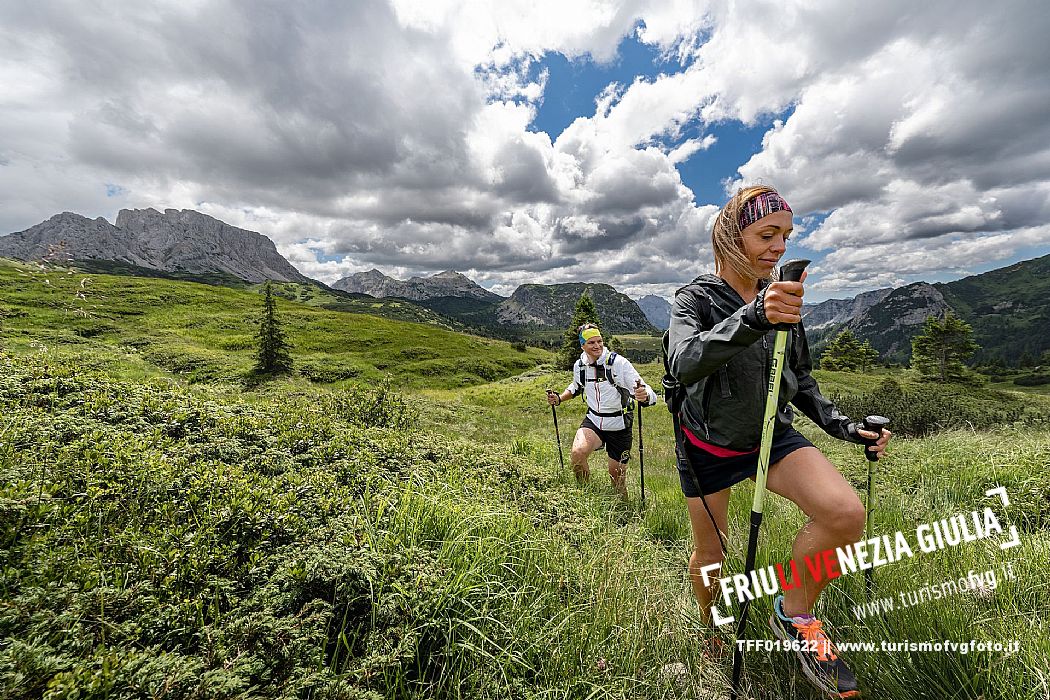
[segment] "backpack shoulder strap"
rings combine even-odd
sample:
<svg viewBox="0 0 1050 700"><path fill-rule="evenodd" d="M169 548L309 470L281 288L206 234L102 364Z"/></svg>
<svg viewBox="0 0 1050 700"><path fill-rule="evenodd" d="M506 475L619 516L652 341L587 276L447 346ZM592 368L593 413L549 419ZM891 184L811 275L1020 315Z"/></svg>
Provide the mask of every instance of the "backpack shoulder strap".
<svg viewBox="0 0 1050 700"><path fill-rule="evenodd" d="M605 364L607 372L606 373L607 380L615 386L617 386L613 374L613 364L618 356L616 352L610 352Z"/></svg>

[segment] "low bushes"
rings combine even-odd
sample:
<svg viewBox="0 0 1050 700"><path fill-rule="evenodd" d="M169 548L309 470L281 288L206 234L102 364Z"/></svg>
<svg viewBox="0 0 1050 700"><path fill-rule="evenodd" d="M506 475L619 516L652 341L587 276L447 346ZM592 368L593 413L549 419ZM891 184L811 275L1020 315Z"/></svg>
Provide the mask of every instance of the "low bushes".
<svg viewBox="0 0 1050 700"><path fill-rule="evenodd" d="M1050 384L1050 374L1031 374L1033 375L1015 378L1013 381L1014 384L1020 386L1040 386Z"/></svg>
<svg viewBox="0 0 1050 700"><path fill-rule="evenodd" d="M830 397L842 412L858 420L866 415L877 414L891 418L890 428L896 435L913 437L928 435L936 431L962 427L980 429L1013 424L1043 424L1050 419L1050 415L1020 398L1001 391L955 384L947 385L928 383L914 389L905 389L894 379L885 379L874 391L858 394L834 394Z"/></svg>

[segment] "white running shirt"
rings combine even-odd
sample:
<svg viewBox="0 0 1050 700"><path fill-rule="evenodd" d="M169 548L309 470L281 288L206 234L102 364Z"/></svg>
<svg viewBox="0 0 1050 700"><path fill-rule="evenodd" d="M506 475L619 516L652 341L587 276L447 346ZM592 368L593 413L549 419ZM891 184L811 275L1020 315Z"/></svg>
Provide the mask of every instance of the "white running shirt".
<svg viewBox="0 0 1050 700"><path fill-rule="evenodd" d="M590 364L590 359L584 352L573 366L572 381L565 390L574 396L578 395L581 388L579 382L580 366L585 367L587 381L584 390L590 420L601 430L615 431L625 429L623 415L604 417L595 415L595 412L606 413L622 410L621 398L617 387L627 388L632 394L636 381L641 380L647 391L648 399L645 405L654 405L657 400L655 392L641 378L638 372L626 358L618 354L611 368L607 370L606 377L613 381L593 381L597 375L596 365L605 365L612 351L605 347L602 354L594 364Z"/></svg>

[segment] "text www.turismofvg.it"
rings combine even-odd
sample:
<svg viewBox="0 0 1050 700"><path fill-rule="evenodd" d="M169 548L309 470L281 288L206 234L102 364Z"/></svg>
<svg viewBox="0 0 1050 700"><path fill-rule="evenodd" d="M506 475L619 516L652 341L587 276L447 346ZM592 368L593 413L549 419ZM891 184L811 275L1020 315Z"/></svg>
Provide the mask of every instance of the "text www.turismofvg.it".
<svg viewBox="0 0 1050 700"><path fill-rule="evenodd" d="M970 593L980 597L987 597L997 588L999 580L1015 579L1012 563L1006 563L999 571L992 569L982 572L970 571L965 577L948 579L936 584L931 584L915 590L900 592L894 597L879 598L863 604L853 606L852 610L857 620L862 620L870 616L887 614L897 610L963 593Z"/></svg>
<svg viewBox="0 0 1050 700"><path fill-rule="evenodd" d="M1018 640L1001 641L997 642L973 640L962 642L947 640L914 641L908 640L889 641L883 640L879 642L843 642L836 645L836 650L843 653L856 652L910 653L919 652L927 652L961 654L997 652L1010 655L1018 652L1022 643ZM742 652L755 651L788 651L819 652L818 646L824 642L808 642L801 640L756 639L739 639L736 643Z"/></svg>

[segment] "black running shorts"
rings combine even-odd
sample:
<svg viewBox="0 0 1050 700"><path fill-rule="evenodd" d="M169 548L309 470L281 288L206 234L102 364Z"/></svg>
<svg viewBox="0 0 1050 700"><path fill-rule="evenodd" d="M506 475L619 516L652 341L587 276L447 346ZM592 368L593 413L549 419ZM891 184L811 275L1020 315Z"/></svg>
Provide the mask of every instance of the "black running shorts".
<svg viewBox="0 0 1050 700"><path fill-rule="evenodd" d="M678 467L682 492L688 498L695 498L701 496L700 489L706 495L720 491L755 475L757 471L758 449L738 456L720 457L713 455L683 436L683 440L688 456L688 463L679 456ZM778 435L774 435L770 452L770 463L771 467L789 454L800 448L813 446L811 442L792 427Z"/></svg>
<svg viewBox="0 0 1050 700"><path fill-rule="evenodd" d="M633 443L633 430L630 428L614 431L601 430L591 421L588 413L579 427L589 429L598 435L609 457L625 464L629 461L631 448Z"/></svg>

